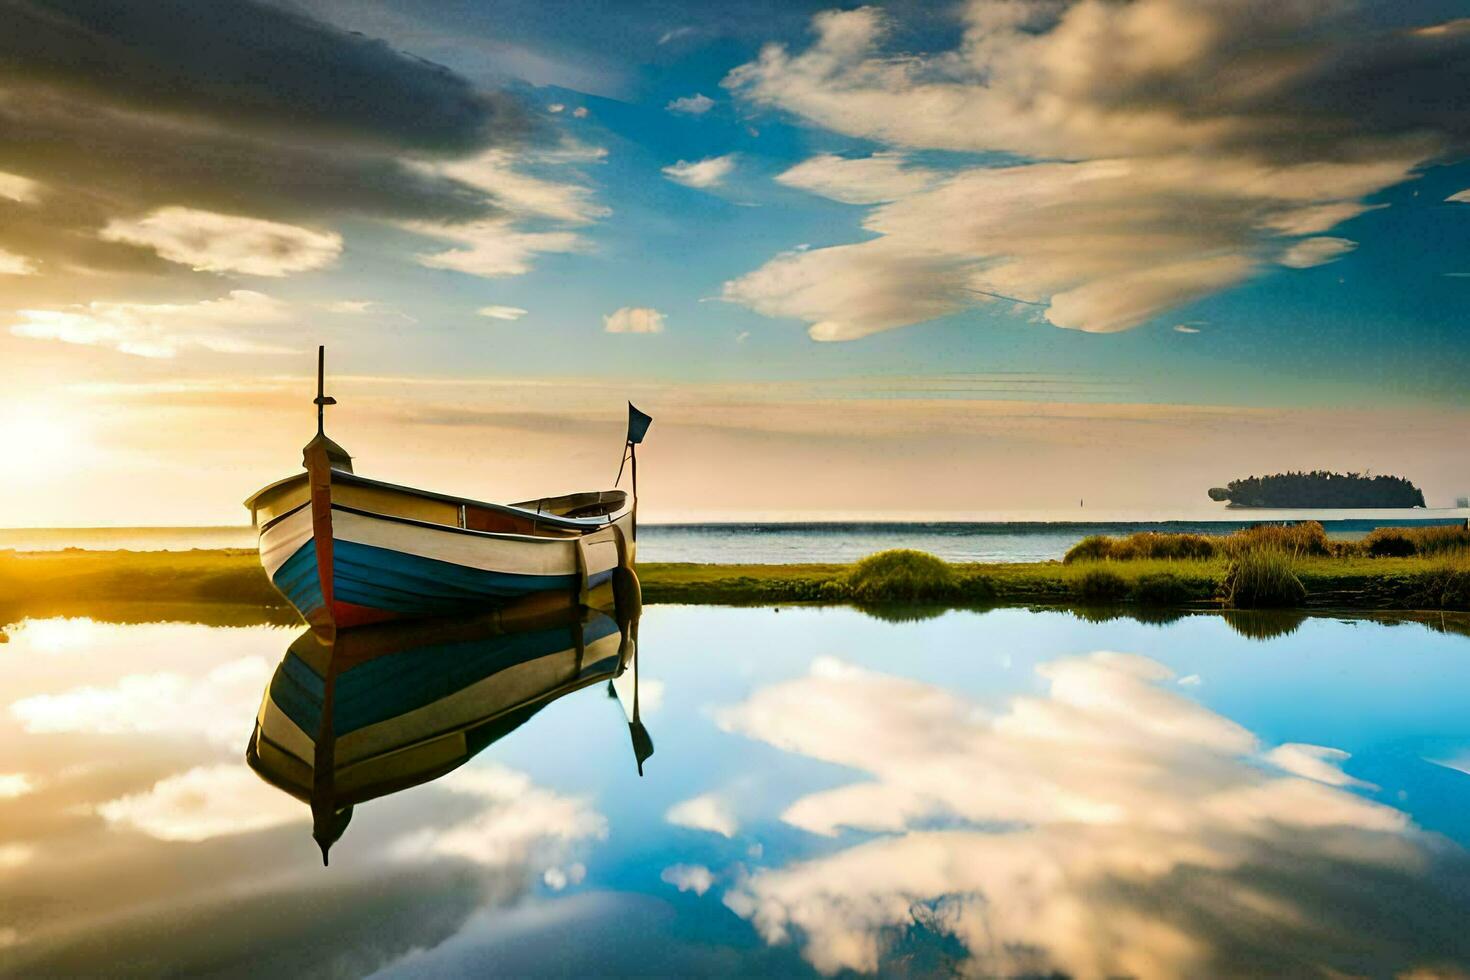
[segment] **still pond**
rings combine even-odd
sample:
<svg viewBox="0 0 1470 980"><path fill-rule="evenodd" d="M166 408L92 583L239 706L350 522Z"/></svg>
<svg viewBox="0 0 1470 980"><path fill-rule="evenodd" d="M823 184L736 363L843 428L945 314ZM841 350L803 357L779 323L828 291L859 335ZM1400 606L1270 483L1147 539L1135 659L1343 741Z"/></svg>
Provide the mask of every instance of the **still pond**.
<svg viewBox="0 0 1470 980"><path fill-rule="evenodd" d="M1442 624L1196 615L1161 623L1013 609L874 616L855 610L650 606L634 624L596 616L523 628L397 635L351 670L328 670L296 628L35 618L9 624L0 662L0 974L458 976L958 974L1177 977L1219 975L1452 975L1470 966L1470 638Z"/></svg>

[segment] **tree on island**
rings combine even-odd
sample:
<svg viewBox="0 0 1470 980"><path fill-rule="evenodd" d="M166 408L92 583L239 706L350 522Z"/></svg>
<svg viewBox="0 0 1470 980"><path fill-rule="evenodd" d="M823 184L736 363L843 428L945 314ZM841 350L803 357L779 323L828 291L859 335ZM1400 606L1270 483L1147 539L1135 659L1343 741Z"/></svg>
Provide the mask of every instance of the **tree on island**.
<svg viewBox="0 0 1470 980"><path fill-rule="evenodd" d="M1231 506L1290 508L1310 507L1329 508L1408 508L1426 506L1422 491L1407 479L1384 475L1370 477L1362 474L1313 471L1309 472L1291 472L1261 477L1252 476L1232 481L1225 488L1216 487L1208 491L1211 500L1229 501Z"/></svg>

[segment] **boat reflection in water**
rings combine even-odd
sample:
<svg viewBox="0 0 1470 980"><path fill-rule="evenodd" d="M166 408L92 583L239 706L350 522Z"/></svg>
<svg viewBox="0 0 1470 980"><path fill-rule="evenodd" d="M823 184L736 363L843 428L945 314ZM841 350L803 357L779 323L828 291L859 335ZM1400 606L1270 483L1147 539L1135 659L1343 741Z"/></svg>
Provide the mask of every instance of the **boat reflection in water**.
<svg viewBox="0 0 1470 980"><path fill-rule="evenodd" d="M357 804L426 783L447 774L520 726L552 701L603 681L625 706L638 773L654 748L638 714L636 640L640 607L636 578L625 571L615 590L612 584L593 590L584 606L573 596L544 594L474 616L381 624L339 631L331 643L310 629L297 637L276 669L263 698L246 753L249 766L268 782L311 806L314 836L327 863L329 847L343 835Z"/></svg>

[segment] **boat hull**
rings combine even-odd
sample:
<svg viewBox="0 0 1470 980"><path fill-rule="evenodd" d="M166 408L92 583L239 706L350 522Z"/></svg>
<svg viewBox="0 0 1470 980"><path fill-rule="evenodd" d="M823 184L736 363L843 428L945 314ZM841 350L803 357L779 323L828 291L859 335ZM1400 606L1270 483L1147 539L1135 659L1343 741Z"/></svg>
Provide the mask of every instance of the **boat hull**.
<svg viewBox="0 0 1470 980"><path fill-rule="evenodd" d="M631 565L631 519L626 513L595 531L565 538L481 532L362 511L332 503L328 520L305 504L262 527L259 540L262 565L276 588L312 625L345 628L396 619L460 614L537 593L561 591L577 595L610 579L619 565Z"/></svg>

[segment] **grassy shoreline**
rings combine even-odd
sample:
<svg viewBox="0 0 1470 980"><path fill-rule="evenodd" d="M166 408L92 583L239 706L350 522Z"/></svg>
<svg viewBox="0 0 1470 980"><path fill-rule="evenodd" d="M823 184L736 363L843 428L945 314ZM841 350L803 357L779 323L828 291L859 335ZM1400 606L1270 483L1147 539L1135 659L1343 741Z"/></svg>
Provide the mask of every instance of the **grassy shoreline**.
<svg viewBox="0 0 1470 980"><path fill-rule="evenodd" d="M1108 605L1189 610L1228 609L1226 582L1231 563L1225 558L1167 560L1151 559L1024 563L947 564L928 556L917 556L942 577L942 584L916 587L891 577L862 582L854 576L854 565L831 563L768 565L645 563L638 568L646 602L735 605L814 603L871 606L915 601L951 607ZM83 609L105 603L248 606L270 611L271 620L293 621L289 607L265 578L253 549L225 549L176 552L86 551L0 552L0 622L39 610ZM1292 569L1306 590L1298 608L1323 611L1407 611L1470 610L1470 564L1466 560L1422 557L1307 556L1292 559Z"/></svg>

